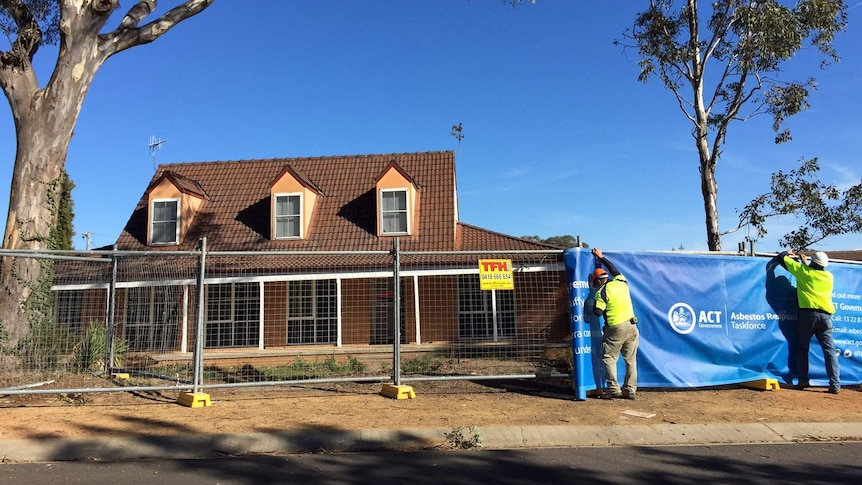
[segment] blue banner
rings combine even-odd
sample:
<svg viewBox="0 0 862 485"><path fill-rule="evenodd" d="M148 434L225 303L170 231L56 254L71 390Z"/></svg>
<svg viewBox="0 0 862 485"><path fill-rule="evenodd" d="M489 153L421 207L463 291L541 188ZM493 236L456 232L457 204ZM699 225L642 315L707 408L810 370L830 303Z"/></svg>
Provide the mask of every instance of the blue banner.
<svg viewBox="0 0 862 485"><path fill-rule="evenodd" d="M605 250L605 255L628 280L640 332L638 359L638 386L643 387L699 387L739 383L761 379L777 379L786 386L796 374L792 350L796 343L796 305L795 279L782 267L771 263L771 258L724 255L699 255L678 253L614 252ZM589 250L574 248L564 252L570 299L573 357L573 385L578 399L585 399L587 391L601 387L601 321L592 312L593 291L589 286L588 275L597 267ZM862 383L862 265L831 262L828 267L835 280L833 296L836 312L833 316L835 346L838 350L842 385ZM814 338L810 346L810 381L814 386L828 385L822 351ZM621 358L618 373L621 381L624 371Z"/></svg>

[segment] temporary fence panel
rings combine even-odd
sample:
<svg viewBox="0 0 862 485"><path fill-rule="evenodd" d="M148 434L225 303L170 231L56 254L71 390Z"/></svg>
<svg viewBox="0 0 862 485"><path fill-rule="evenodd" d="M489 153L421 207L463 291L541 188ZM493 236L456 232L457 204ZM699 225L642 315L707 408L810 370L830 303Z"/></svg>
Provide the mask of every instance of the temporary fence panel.
<svg viewBox="0 0 862 485"><path fill-rule="evenodd" d="M405 381L445 379L520 377L534 377L538 375L569 374L569 347L565 342L568 332L566 320L565 277L560 251L524 252L451 253L405 252L401 254L402 305L407 338L401 347L401 370ZM483 285L483 277L490 279L508 280L507 284Z"/></svg>
<svg viewBox="0 0 862 485"><path fill-rule="evenodd" d="M206 252L204 244L200 251L16 253L14 257L46 258L53 270L49 312L15 348L5 348L0 365L0 393L24 393L178 389L271 385L303 382L468 379L567 375L571 369L564 270L561 251L530 251L500 253L337 252ZM198 292L198 278L203 280L203 293ZM483 275L482 264L490 271ZM195 354L200 345L200 361Z"/></svg>
<svg viewBox="0 0 862 485"><path fill-rule="evenodd" d="M738 383L761 379L779 379L789 383L795 372L789 350L795 343L796 298L794 278L769 258L728 255L700 255L680 253L604 252L628 280L640 332L638 359L638 385L645 387L696 387ZM601 387L601 321L585 309L593 295L588 280L589 273L595 269L595 260L588 250L572 249L564 253L570 297L574 366L574 386L578 398L584 399L587 391ZM832 262L827 269L835 275L833 297L837 311L833 317L835 342L839 352L842 383L855 384L862 382L862 265ZM827 384L822 352L814 341L810 353L812 384ZM620 360L618 371L622 377L623 365Z"/></svg>

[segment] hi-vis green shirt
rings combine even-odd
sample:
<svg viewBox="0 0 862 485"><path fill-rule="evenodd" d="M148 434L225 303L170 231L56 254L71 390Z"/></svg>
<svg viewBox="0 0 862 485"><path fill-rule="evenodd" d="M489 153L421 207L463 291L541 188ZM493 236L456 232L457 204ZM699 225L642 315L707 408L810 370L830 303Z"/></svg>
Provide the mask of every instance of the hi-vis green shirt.
<svg viewBox="0 0 862 485"><path fill-rule="evenodd" d="M785 268L796 278L798 303L800 309L811 309L824 311L830 314L835 314L835 309L832 301L833 281L833 276L829 271L814 269L790 257L785 254L783 261Z"/></svg>
<svg viewBox="0 0 862 485"><path fill-rule="evenodd" d="M604 313L607 325L612 326L630 322L635 316L632 302L628 285L624 276L620 274L607 282L596 292L595 301L596 308Z"/></svg>

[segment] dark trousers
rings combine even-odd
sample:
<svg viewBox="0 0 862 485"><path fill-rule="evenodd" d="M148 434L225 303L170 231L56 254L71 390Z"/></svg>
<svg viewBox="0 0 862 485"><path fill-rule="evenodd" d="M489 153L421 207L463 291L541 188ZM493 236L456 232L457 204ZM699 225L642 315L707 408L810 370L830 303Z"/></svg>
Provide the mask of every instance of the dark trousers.
<svg viewBox="0 0 862 485"><path fill-rule="evenodd" d="M830 388L840 388L840 373L837 354L833 338L833 328L831 315L806 309L800 309L798 315L796 361L800 384L807 385L809 380L809 349L812 336L816 338L823 352L826 370Z"/></svg>

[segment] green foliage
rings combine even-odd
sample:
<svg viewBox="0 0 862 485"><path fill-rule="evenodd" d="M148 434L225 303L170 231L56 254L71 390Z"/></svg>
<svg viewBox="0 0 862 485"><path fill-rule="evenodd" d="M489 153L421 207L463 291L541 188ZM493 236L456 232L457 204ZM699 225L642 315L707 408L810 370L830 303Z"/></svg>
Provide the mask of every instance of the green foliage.
<svg viewBox="0 0 862 485"><path fill-rule="evenodd" d="M49 245L49 249L65 250L69 250L73 249L73 237L75 233L73 229L74 209L74 203L70 194L75 187L74 182L70 179L67 172L64 169L57 183L59 184L60 198L57 204L56 211L56 223L52 229Z"/></svg>
<svg viewBox="0 0 862 485"><path fill-rule="evenodd" d="M17 343L17 354L23 358L25 364L36 366L52 365L52 357L48 354L54 351L53 345L50 336L54 336L55 324L52 319L53 305L53 296L51 292L51 286L53 279L53 260L43 259L38 261L40 268L37 279L29 284L29 295L23 303L23 307L29 321L29 333Z"/></svg>
<svg viewBox="0 0 862 485"><path fill-rule="evenodd" d="M536 235L531 236L521 236L521 238L529 241L557 246L565 248L570 248L579 247L578 238L568 235L552 236L544 239ZM585 243L581 242L580 247L586 248L590 246Z"/></svg>
<svg viewBox="0 0 862 485"><path fill-rule="evenodd" d="M402 359L400 365L402 373L411 374L433 374L438 372L442 367L446 360L442 359L431 354L426 353L411 359Z"/></svg>
<svg viewBox="0 0 862 485"><path fill-rule="evenodd" d="M444 433L444 435L450 447L461 450L479 448L481 447L481 437L476 426L466 427L455 427L450 432Z"/></svg>
<svg viewBox="0 0 862 485"><path fill-rule="evenodd" d="M332 354L321 361L316 360L312 361L304 360L298 357L290 364L276 367L251 368L257 379L265 381L288 380L309 379L323 377L362 374L365 370L365 365L357 359L351 356L347 357L346 362L340 364ZM250 371L246 370L242 374L250 374Z"/></svg>
<svg viewBox="0 0 862 485"><path fill-rule="evenodd" d="M786 215L794 215L802 219L800 227L784 235L778 243L785 247L804 249L830 236L862 232L862 182L842 191L830 184L825 184L817 178L819 167L817 157L809 160L802 160L800 168L786 173L779 171L772 175L770 192L759 196L749 203L739 214L739 227L750 227L756 230L756 240L768 234L764 224L769 218Z"/></svg>
<svg viewBox="0 0 862 485"><path fill-rule="evenodd" d="M12 44L11 55L4 56L4 60L11 65L20 65L30 59L42 44L55 44L59 38L59 18L60 12L58 0L24 0L19 2L10 2L14 4L24 4L10 7L8 2L4 2L0 9L0 31Z"/></svg>
<svg viewBox="0 0 862 485"><path fill-rule="evenodd" d="M807 47L815 47L821 56L820 68L839 59L832 44L836 34L845 30L847 23L847 6L842 0L800 0L791 7L776 1L731 0L711 2L695 0L652 0L649 8L636 16L634 27L624 33L617 45L636 48L640 56L638 80L645 82L657 76L667 90L673 91L675 104L693 125L692 135L697 146L707 230L707 239L710 250L721 250L721 243L718 231L716 168L729 127L733 121L744 121L759 113L772 116L776 144L793 139L785 124L786 119L807 109L810 91L817 88L814 77L799 82L789 79L785 65ZM701 6L712 8L709 13L701 13Z"/></svg>
<svg viewBox="0 0 862 485"><path fill-rule="evenodd" d="M114 338L113 361L111 366L104 365L109 343L107 328L102 325L91 323L82 336L81 340L75 345L71 363L72 368L79 372L89 372L106 370L110 367L122 367L124 354L128 351L128 345L124 341Z"/></svg>

